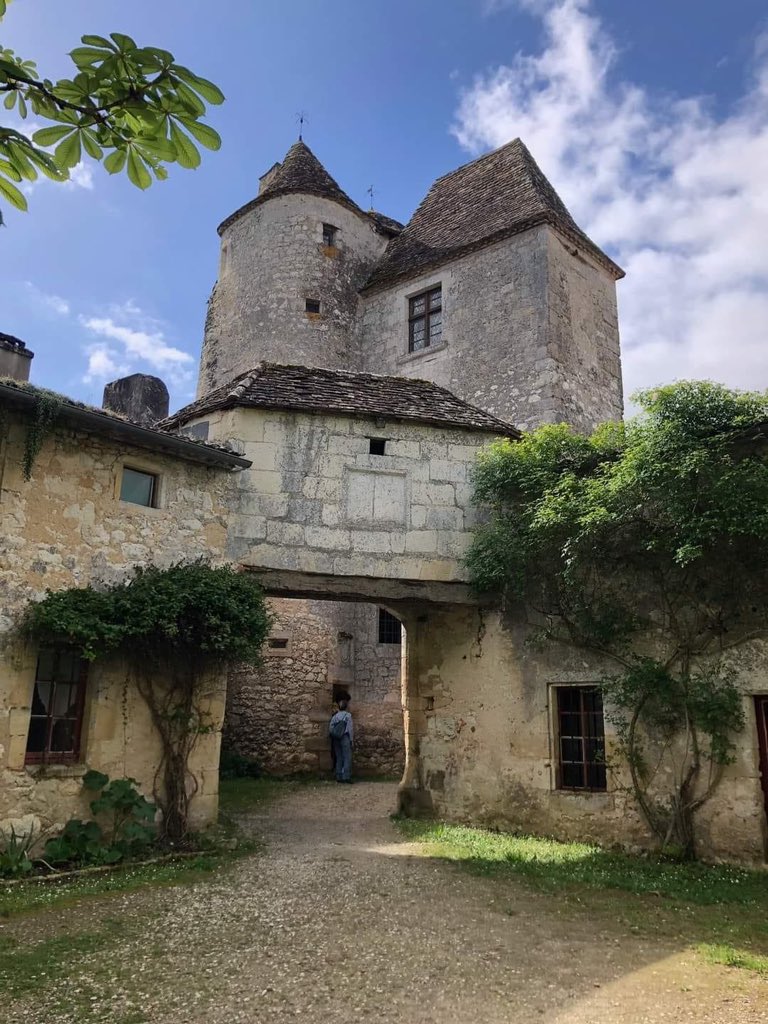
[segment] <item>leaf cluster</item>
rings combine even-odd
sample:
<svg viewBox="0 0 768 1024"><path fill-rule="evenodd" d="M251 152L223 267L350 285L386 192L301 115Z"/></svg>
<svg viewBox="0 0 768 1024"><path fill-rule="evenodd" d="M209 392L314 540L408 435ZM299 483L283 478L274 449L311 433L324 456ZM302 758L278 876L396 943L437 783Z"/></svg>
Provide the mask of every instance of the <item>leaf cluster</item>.
<svg viewBox="0 0 768 1024"><path fill-rule="evenodd" d="M27 210L27 200L19 184L34 181L40 173L56 181L64 180L84 156L100 162L111 175L125 171L133 184L144 190L156 179L166 179L168 163L192 170L201 163L198 145L216 151L222 143L217 132L202 120L209 104L220 104L225 99L217 86L175 61L174 55L165 49L138 45L130 36L116 32L107 37L86 34L70 54L74 65L72 77L55 81L40 77L35 64L0 46L0 95L7 111L14 111L22 121L30 115L52 123L29 135L12 128L0 127L0 197L21 210ZM5 13L5 3L0 0L0 21Z"/></svg>
<svg viewBox="0 0 768 1024"><path fill-rule="evenodd" d="M156 840L157 834L153 824L157 808L138 791L136 780L129 778L112 780L104 773L89 771L83 778L84 787L99 794L90 804L90 809L96 818L107 819L108 823L105 828L95 820L69 819L60 835L48 840L44 849L43 860L50 864L70 864L79 866L90 864L110 864L145 853Z"/></svg>
<svg viewBox="0 0 768 1024"><path fill-rule="evenodd" d="M91 586L47 593L42 600L29 606L22 624L22 634L40 643L68 643L89 661L119 653L135 665L159 660L203 666L236 662L257 663L271 623L262 590L249 577L229 567L214 568L199 560L162 569L153 566L137 568L127 581L98 589Z"/></svg>
<svg viewBox="0 0 768 1024"><path fill-rule="evenodd" d="M490 508L490 522L478 530L467 560L475 586L526 601L546 615L556 616L571 638L597 648L627 654L641 635L652 631L672 657L694 657L768 631L768 466L766 441L745 446L741 439L746 428L763 429L768 418L768 395L735 391L707 382L683 382L635 396L644 413L626 424L606 424L586 438L564 425L545 425L517 442L499 441L483 453L476 471L475 498Z"/></svg>

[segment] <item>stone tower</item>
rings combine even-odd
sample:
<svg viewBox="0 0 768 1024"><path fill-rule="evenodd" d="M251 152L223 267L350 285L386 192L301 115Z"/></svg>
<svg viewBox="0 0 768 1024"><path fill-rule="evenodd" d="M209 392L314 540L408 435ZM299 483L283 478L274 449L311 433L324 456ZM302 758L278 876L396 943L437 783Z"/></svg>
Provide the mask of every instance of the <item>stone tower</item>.
<svg viewBox="0 0 768 1024"><path fill-rule="evenodd" d="M360 300L359 291L383 253L390 238L401 226L376 214L364 212L345 194L302 140L292 145L283 162L276 164L261 178L259 195L230 216L218 227L221 243L218 279L209 302L198 387L198 397L264 360L336 368L357 368L360 360L351 343Z"/></svg>

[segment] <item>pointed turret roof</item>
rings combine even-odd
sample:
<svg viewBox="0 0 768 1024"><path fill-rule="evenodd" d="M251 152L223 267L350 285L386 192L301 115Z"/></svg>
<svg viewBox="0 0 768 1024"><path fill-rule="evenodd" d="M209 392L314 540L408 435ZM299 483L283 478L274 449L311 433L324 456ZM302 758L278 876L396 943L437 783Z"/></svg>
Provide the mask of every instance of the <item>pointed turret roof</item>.
<svg viewBox="0 0 768 1024"><path fill-rule="evenodd" d="M576 245L584 248L618 279L624 272L580 229L521 139L515 140L437 179L401 234L391 241L381 261L369 279L365 289L387 285L396 280L413 276L497 240L544 223L554 226Z"/></svg>
<svg viewBox="0 0 768 1024"><path fill-rule="evenodd" d="M367 216L340 187L305 143L301 139L290 147L282 163L275 164L262 179L263 184L258 196L225 219L219 227L219 233L242 215L262 203L277 196L289 194L308 194L322 197L337 202L363 216Z"/></svg>

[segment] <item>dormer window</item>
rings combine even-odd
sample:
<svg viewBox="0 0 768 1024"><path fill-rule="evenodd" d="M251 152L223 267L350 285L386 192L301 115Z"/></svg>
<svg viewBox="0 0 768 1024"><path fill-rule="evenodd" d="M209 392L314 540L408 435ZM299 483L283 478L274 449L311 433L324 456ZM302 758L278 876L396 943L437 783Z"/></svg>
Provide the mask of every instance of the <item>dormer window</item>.
<svg viewBox="0 0 768 1024"><path fill-rule="evenodd" d="M442 296L441 285L409 298L409 352L415 352L420 351L440 343L442 336Z"/></svg>
<svg viewBox="0 0 768 1024"><path fill-rule="evenodd" d="M322 228L322 239L324 247L335 247L336 243L336 238L338 229L331 224L323 223Z"/></svg>

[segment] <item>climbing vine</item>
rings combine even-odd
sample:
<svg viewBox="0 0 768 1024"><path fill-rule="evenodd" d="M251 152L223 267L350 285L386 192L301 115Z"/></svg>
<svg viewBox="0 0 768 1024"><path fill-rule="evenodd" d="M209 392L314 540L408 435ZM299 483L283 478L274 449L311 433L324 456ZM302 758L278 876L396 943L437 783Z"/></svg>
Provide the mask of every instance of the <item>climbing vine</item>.
<svg viewBox="0 0 768 1024"><path fill-rule="evenodd" d="M147 706L161 745L161 758L157 768L154 797L162 811L162 832L167 839L178 841L187 832L190 803L200 785L190 767L190 757L200 737L214 728L207 709L212 677L232 663L257 663L272 622L261 590L251 578L228 567L214 568L201 561L161 569L156 567L137 568L129 580L112 586L76 588L48 593L44 599L29 606L21 626L22 635L38 643L67 643L90 661L120 656L127 664L131 677Z"/></svg>
<svg viewBox="0 0 768 1024"><path fill-rule="evenodd" d="M27 427L23 459L23 474L25 480L30 481L34 463L46 438L50 433L61 409L63 401L61 397L52 392L41 390L35 393L36 402L31 421Z"/></svg>

